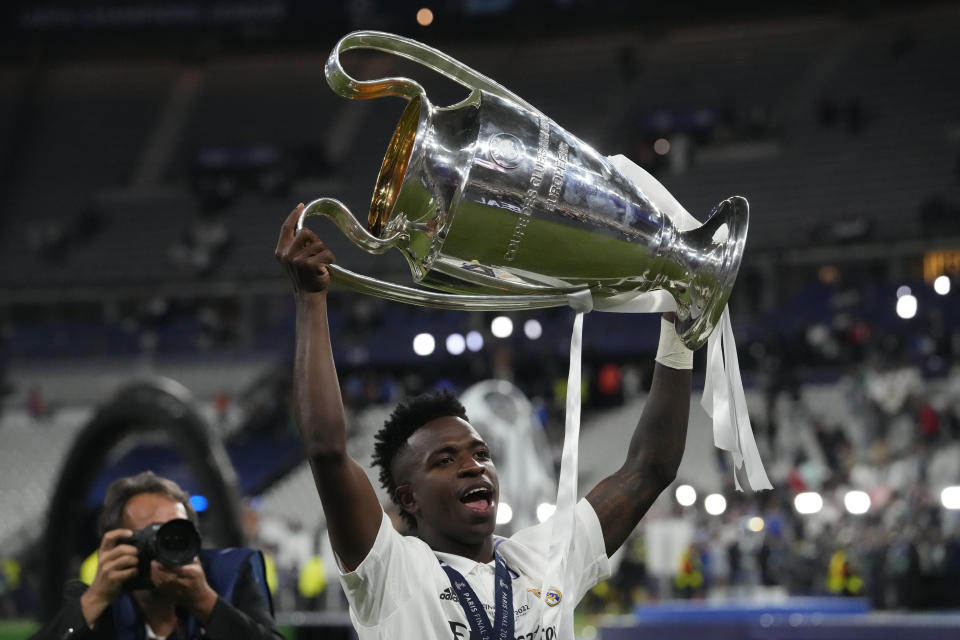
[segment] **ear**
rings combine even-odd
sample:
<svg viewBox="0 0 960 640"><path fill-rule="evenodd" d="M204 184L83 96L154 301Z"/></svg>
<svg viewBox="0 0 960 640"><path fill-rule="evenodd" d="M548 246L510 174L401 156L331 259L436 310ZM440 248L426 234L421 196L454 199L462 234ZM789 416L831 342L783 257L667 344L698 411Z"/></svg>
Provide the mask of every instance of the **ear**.
<svg viewBox="0 0 960 640"><path fill-rule="evenodd" d="M411 515L415 515L419 509L417 498L410 484L403 484L398 486L395 492L395 498L401 509Z"/></svg>

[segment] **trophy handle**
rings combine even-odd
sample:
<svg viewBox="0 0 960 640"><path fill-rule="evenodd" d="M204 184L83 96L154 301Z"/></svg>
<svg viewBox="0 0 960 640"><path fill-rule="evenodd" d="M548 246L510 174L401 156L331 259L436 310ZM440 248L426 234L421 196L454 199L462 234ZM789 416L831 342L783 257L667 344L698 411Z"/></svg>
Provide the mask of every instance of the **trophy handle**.
<svg viewBox="0 0 960 640"><path fill-rule="evenodd" d="M319 198L309 203L304 209L297 223L296 229L297 233L303 228L306 217L313 215L322 215L332 220L336 225L354 244L370 253L381 254L393 247L405 234L399 232L382 239L371 234L361 225L357 221L347 207L341 201L331 198Z"/></svg>
<svg viewBox="0 0 960 640"><path fill-rule="evenodd" d="M387 282L353 272L333 263L328 267L332 279L345 287L358 292L393 301L429 308L469 311L498 310L523 310L565 306L569 304L569 297L564 294L526 295L487 295L445 294Z"/></svg>
<svg viewBox="0 0 960 640"><path fill-rule="evenodd" d="M343 37L335 46L326 64L325 72L328 83L335 92L344 97L354 99L366 99L388 96L404 97L408 100L418 96L425 96L425 90L418 82L407 78L395 77L364 81L356 80L344 70L340 61L340 53L355 49L366 49L382 51L417 62L472 90L478 89L498 96L536 113L540 111L493 80L438 50L411 39L384 32L366 30L353 32Z"/></svg>
<svg viewBox="0 0 960 640"><path fill-rule="evenodd" d="M332 263L328 267L332 279L349 289L373 296L423 307L472 311L479 310L513 310L534 309L564 306L569 303L568 294L509 295L488 295L444 294L383 281L356 273ZM406 235L398 232L385 239L377 238L360 225L344 204L334 198L319 198L306 206L297 222L296 231L301 231L307 216L320 215L330 218L354 244L371 253L383 253L393 246Z"/></svg>

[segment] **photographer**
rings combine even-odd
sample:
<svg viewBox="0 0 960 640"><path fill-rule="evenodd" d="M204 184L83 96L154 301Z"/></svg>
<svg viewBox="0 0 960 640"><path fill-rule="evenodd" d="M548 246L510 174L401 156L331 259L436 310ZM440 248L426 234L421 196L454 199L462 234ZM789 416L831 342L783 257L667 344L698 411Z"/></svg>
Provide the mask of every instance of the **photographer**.
<svg viewBox="0 0 960 640"><path fill-rule="evenodd" d="M176 483L147 472L114 481L107 490L99 525L101 536L96 576L89 587L75 580L65 587L65 603L53 619L33 637L40 639L87 638L175 639L206 638L282 638L274 624L271 601L263 577L263 561L259 552L246 549L199 551L199 537L195 527L197 518L186 493Z"/></svg>

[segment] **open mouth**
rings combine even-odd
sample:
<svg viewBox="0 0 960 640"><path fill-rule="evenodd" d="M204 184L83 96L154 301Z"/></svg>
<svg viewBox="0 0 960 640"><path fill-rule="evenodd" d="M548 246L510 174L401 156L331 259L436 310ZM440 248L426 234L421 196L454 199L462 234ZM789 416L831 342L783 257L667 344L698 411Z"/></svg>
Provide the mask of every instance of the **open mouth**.
<svg viewBox="0 0 960 640"><path fill-rule="evenodd" d="M487 514L492 511L493 503L493 491L489 488L483 487L480 487L469 490L460 497L461 502L468 508L478 514Z"/></svg>

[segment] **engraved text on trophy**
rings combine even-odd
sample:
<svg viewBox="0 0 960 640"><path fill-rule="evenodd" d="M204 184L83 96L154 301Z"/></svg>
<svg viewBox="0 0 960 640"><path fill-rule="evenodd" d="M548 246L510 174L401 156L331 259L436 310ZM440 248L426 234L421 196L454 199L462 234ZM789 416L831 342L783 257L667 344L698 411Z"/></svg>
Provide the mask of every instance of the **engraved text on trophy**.
<svg viewBox="0 0 960 640"><path fill-rule="evenodd" d="M549 121L546 117L539 116L538 150L534 166L513 233L504 256L506 262L513 261L524 237L526 228L530 221L534 205L539 195L539 189L542 185L548 162L550 130ZM547 207L553 207L557 203L566 173L569 147L566 142L561 141L558 149L554 172L547 195Z"/></svg>

